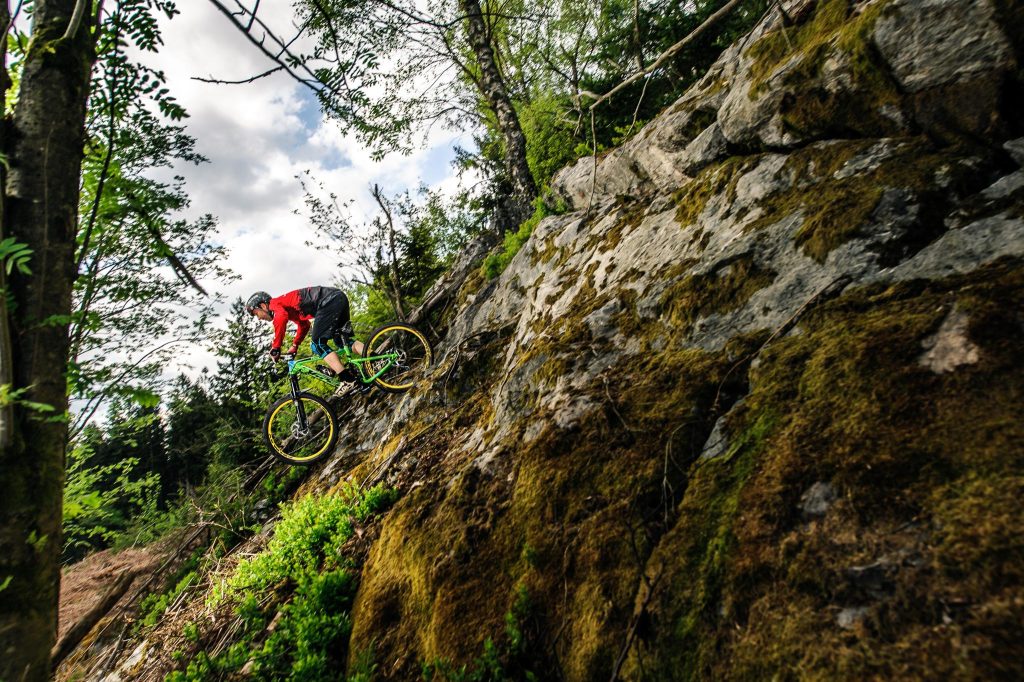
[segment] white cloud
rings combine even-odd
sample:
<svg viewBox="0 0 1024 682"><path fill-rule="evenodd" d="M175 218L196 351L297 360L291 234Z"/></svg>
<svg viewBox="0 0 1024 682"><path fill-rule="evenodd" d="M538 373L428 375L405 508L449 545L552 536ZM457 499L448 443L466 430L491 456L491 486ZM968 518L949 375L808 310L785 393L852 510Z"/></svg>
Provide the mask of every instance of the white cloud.
<svg viewBox="0 0 1024 682"><path fill-rule="evenodd" d="M373 204L368 188L377 182L389 195L424 184L453 192L458 184L450 164L453 144L470 145L469 139L438 128L429 133L425 147L408 156L392 155L377 163L368 151L330 121L322 121L313 94L281 72L245 85L216 85L193 80L193 76L240 80L265 71L273 66L210 2L181 3L182 14L161 24L165 43L157 55L144 55L144 62L165 72L169 90L189 113L188 132L197 139L197 151L207 157L211 163L173 169L185 177L194 215L212 213L220 219L219 241L228 248L227 265L242 277L220 290L230 300L261 289L276 295L298 287L335 281L338 275L335 259L304 243L316 237L301 215L304 197L297 176L307 170L342 199L356 199L351 211L357 220L372 212ZM260 9L272 26L291 26L290 3L264 3ZM208 349L195 349L185 357L191 365L213 367L213 357Z"/></svg>

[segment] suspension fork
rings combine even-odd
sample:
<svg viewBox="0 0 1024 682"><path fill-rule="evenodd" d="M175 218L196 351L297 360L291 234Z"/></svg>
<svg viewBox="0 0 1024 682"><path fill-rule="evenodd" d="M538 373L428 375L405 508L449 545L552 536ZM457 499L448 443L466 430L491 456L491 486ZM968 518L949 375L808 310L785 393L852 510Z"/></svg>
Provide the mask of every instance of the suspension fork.
<svg viewBox="0 0 1024 682"><path fill-rule="evenodd" d="M289 377L292 401L295 407L299 425L304 430L308 428L307 418L304 409L303 403L299 395L300 389L298 379L296 375L292 374Z"/></svg>

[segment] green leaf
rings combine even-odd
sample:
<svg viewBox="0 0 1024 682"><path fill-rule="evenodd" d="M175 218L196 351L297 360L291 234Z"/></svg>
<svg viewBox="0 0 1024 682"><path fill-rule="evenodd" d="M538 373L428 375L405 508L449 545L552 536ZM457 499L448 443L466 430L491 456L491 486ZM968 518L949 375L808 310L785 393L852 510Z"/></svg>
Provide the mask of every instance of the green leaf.
<svg viewBox="0 0 1024 682"><path fill-rule="evenodd" d="M27 245L16 241L12 236L0 241L0 267L3 267L9 276L16 267L20 273L28 275L31 271L28 266L29 261L33 252Z"/></svg>
<svg viewBox="0 0 1024 682"><path fill-rule="evenodd" d="M151 408L159 406L161 400L159 395L156 393L147 389L140 389L138 388L131 391L130 398L141 407L146 408Z"/></svg>
<svg viewBox="0 0 1024 682"><path fill-rule="evenodd" d="M33 549L37 553L43 551L48 540L48 535L38 535L34 529L30 533L26 541Z"/></svg>

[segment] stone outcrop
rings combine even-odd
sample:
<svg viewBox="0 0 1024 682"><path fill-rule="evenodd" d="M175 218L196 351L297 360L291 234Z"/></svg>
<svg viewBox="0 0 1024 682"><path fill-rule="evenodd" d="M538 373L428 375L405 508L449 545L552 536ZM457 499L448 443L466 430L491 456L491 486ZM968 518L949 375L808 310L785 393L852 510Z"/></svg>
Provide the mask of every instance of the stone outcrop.
<svg viewBox="0 0 1024 682"><path fill-rule="evenodd" d="M1008 104L1018 68L1005 5L962 0L853 2L787 2L785 15L774 12L746 39L727 51L701 82L625 144L597 160L584 158L558 175L553 188L571 212L543 220L500 278L476 289L449 324L433 388L406 400L396 420L374 434L385 445L416 424L439 424L411 463L398 463L393 481L427 480L398 504L370 555L354 612L353 648L375 646L396 679L423 660L473 661L483 631L495 637L518 589L536 599L534 669L569 679L608 677L617 664L624 679L760 677L800 668L810 676L841 677L1006 673L998 642L1019 628L1020 580L1004 583L1006 561L967 551L1023 521L1011 500L1020 490L1020 316L1024 231L1020 128ZM856 567L885 565L885 589L867 589ZM345 462L374 461L372 440L345 452ZM970 627L985 630L970 654L953 642ZM948 572L951 561L973 576L969 586ZM968 606L949 612L954 593ZM941 651L955 651L959 673Z"/></svg>
<svg viewBox="0 0 1024 682"><path fill-rule="evenodd" d="M499 278L469 277L441 328L436 363L425 387L403 397L352 404L336 455L315 470L303 492L330 490L340 482L379 476L402 493L368 549L352 614L349 663L370 655L380 679L410 679L429 669L482 669L495 659L513 679L532 671L539 679L924 678L992 679L1022 676L1022 657L1007 650L1024 635L1024 556L1016 539L1022 525L1024 414L1024 131L1016 111L1024 19L1013 3L984 0L792 0L725 53L703 80L626 143L596 161L587 157L558 174L553 188L571 210L543 220Z"/></svg>

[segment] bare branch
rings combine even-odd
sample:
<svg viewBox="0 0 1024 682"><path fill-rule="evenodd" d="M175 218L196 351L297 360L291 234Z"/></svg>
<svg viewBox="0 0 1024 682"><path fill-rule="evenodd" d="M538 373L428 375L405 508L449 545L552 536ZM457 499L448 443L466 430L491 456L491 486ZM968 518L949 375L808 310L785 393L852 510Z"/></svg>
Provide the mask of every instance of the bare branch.
<svg viewBox="0 0 1024 682"><path fill-rule="evenodd" d="M73 39L77 31L80 26L85 13L86 6L90 4L89 0L77 0L68 26L62 38L64 40Z"/></svg>
<svg viewBox="0 0 1024 682"><path fill-rule="evenodd" d="M249 84L286 68L282 65L278 65L264 72L246 79L236 80L228 80L216 79L212 77L206 78L194 76L190 79L206 83L219 84Z"/></svg>
<svg viewBox="0 0 1024 682"><path fill-rule="evenodd" d="M688 35L661 53L657 59L644 69L638 71L624 80L618 85L600 97L590 106L591 111L614 95L638 80L657 70L665 62L687 45L695 40L729 14L745 0L732 0L712 15L703 23Z"/></svg>

